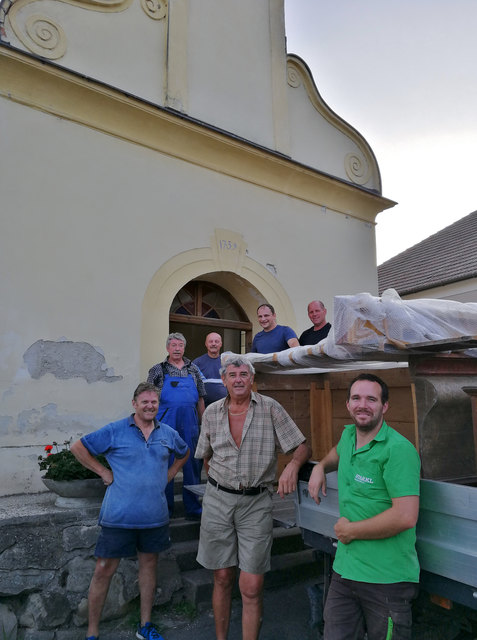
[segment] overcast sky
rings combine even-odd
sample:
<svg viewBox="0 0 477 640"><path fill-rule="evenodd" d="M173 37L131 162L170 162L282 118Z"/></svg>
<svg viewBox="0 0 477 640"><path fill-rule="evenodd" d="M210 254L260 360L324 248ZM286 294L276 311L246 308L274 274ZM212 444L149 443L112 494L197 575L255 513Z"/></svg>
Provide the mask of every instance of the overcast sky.
<svg viewBox="0 0 477 640"><path fill-rule="evenodd" d="M380 168L384 196L398 202L396 206L379 214L377 218L377 252L378 264L477 209L477 0L285 0L287 41L288 52L301 56L310 67L320 95L330 107L364 136L375 153Z"/></svg>

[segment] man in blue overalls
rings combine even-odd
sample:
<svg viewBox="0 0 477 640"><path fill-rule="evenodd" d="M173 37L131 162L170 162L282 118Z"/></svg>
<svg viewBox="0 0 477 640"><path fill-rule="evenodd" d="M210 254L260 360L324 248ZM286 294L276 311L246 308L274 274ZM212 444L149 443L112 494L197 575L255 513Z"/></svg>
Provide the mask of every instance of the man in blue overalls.
<svg viewBox="0 0 477 640"><path fill-rule="evenodd" d="M195 451L199 435L199 427L204 407L205 388L200 371L190 360L184 357L186 338L180 333L172 333L167 337L166 346L168 356L164 361L154 366L149 370L148 380L161 390L159 409L157 416L160 422L167 424L176 430L189 447L191 454ZM194 459L192 454L183 468L183 477L184 485L200 484L201 463ZM185 488L182 495L187 519L199 520L201 515L201 505L197 497ZM166 495L168 503L170 516L172 516L174 505L174 494L173 481L166 486ZM174 461L172 456L170 464Z"/></svg>

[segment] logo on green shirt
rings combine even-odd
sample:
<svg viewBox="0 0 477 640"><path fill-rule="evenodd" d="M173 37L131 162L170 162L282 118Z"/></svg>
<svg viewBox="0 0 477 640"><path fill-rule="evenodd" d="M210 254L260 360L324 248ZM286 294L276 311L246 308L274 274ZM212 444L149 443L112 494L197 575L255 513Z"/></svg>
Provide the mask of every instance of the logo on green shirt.
<svg viewBox="0 0 477 640"><path fill-rule="evenodd" d="M360 483L367 484L374 484L374 480L371 478L358 474L356 474L354 480Z"/></svg>

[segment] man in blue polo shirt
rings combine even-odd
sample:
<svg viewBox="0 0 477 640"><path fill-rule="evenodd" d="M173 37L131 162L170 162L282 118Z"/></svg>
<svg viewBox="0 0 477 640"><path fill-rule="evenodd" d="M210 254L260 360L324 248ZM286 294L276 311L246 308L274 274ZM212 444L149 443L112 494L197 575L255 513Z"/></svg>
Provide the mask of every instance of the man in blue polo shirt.
<svg viewBox="0 0 477 640"><path fill-rule="evenodd" d="M252 344L252 352L265 354L278 352L293 347L299 346L299 342L295 332L288 326L277 324L276 314L273 306L267 303L259 306L257 310L258 321L263 330L259 332L254 336Z"/></svg>
<svg viewBox="0 0 477 640"><path fill-rule="evenodd" d="M310 496L319 504L319 492L326 496L326 473L338 469L338 492L340 516L334 528L338 542L332 578L324 610L324 640L352 640L363 637L366 629L368 640L410 640L412 623L411 603L417 594L419 578L419 565L415 547L416 535L415 528L419 512L420 460L416 449L406 438L386 424L383 417L388 408L388 386L374 374L363 373L351 382L348 392L347 409L354 423L345 427L339 442L313 469L308 486Z"/></svg>
<svg viewBox="0 0 477 640"><path fill-rule="evenodd" d="M161 640L162 637L151 622L151 615L155 594L158 553L170 547L168 506L164 491L167 484L184 465L189 455L188 447L175 430L156 419L159 405L159 391L152 383L141 383L134 392L132 403L135 413L126 418L109 424L83 437L71 446L71 450L80 463L100 476L107 488L99 516L99 523L102 527L95 550L97 561L88 596L88 640L98 640L100 618L112 578L122 557L138 556L139 571L140 611L141 619L135 636L140 640ZM107 468L96 459L99 454L104 454L111 468ZM174 463L168 468L170 453L175 455Z"/></svg>

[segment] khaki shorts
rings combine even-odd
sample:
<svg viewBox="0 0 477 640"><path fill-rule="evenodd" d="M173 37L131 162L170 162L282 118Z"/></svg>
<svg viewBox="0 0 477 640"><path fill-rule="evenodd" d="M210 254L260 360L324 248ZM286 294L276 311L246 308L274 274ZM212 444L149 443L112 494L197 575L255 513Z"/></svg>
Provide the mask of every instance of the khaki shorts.
<svg viewBox="0 0 477 640"><path fill-rule="evenodd" d="M197 561L206 568L213 570L237 566L243 571L254 574L262 574L270 570L270 559L273 537L272 498L268 490L254 496L245 496L226 493L208 483L202 505L203 510L202 515Z"/></svg>

